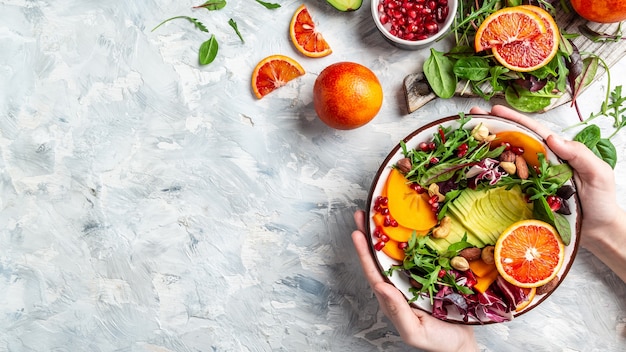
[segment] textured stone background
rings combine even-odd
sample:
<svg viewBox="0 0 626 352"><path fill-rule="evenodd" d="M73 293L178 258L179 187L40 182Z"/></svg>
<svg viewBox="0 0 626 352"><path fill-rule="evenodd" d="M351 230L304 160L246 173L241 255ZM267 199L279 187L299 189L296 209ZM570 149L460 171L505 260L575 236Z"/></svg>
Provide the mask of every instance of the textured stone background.
<svg viewBox="0 0 626 352"><path fill-rule="evenodd" d="M222 11L191 10L202 1L0 0L0 333L0 351L409 351L381 312L360 270L349 236L354 226L351 213L363 207L377 165L399 140L426 121L468 110L472 105L491 106L482 100L456 99L434 102L407 116L401 85L405 75L419 71L427 51L407 52L390 47L375 30L366 1L358 12L339 13L322 1L305 2L335 53L322 59L308 59L295 52L288 39L288 22L301 1L278 1L283 7L269 11L252 0L230 0ZM513 322L476 328L479 341L486 351L620 351L625 349L626 286L583 249L564 283L544 304ZM343 60L360 62L375 71L383 85L386 100L378 117L366 127L351 131L332 131L317 120L312 105L312 87L317 74L329 64ZM250 73L258 61L271 54L286 54L301 62L308 74L259 101L250 92ZM151 31L161 20L179 15L197 17L218 38L220 49L216 61L206 67L197 65L197 49L208 36L181 19ZM558 131L576 122L575 109L565 106L536 117ZM606 90L606 80L600 81L580 99L583 115L597 110ZM619 201L625 206L624 162L617 166ZM612 71L613 85L626 81L623 61ZM236 20L246 42L242 44L226 21ZM620 157L626 154L623 135L615 139Z"/></svg>

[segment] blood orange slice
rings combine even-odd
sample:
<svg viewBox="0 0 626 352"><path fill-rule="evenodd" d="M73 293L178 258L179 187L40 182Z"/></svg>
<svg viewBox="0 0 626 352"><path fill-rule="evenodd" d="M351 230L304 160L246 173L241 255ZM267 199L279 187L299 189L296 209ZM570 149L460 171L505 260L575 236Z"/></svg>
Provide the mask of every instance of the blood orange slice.
<svg viewBox="0 0 626 352"><path fill-rule="evenodd" d="M494 256L497 270L505 280L516 286L526 288L537 287L545 284L556 276L564 261L564 245L558 233L551 225L539 220L523 220L513 224L502 233L496 242Z"/></svg>
<svg viewBox="0 0 626 352"><path fill-rule="evenodd" d="M552 60L557 53L559 46L559 40L560 36L558 27L552 16L546 11L539 7L531 5L522 5L521 8L527 9L532 11L541 17L546 27L546 32L538 35L530 40L512 42L512 43L494 47L492 50L495 58L504 66L515 71L524 72L535 70L545 65Z"/></svg>
<svg viewBox="0 0 626 352"><path fill-rule="evenodd" d="M507 7L497 11L487 17L479 27L476 34L474 46L477 52L492 48L493 55L499 63L512 70L520 72L532 71L544 66L555 56L558 49L559 39L559 30L552 16L540 7L529 5L521 6Z"/></svg>
<svg viewBox="0 0 626 352"><path fill-rule="evenodd" d="M329 45L323 37L316 29L316 27L305 5L303 3L296 11L292 17L290 25L290 38L296 49L304 55L310 57L323 57L333 53Z"/></svg>
<svg viewBox="0 0 626 352"><path fill-rule="evenodd" d="M255 95L259 100L266 95L278 88L283 86L294 79L305 74L305 71L299 63L289 57L282 55L273 55L267 57L259 62L253 71L252 76L252 88Z"/></svg>

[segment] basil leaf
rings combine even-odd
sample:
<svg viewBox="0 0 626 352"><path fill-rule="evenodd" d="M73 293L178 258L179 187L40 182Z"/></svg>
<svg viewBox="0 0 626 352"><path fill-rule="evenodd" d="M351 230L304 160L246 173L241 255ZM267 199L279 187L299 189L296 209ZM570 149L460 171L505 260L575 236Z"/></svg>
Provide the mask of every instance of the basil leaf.
<svg viewBox="0 0 626 352"><path fill-rule="evenodd" d="M460 58L454 63L453 70L454 74L458 77L463 79L475 81L479 81L484 79L488 77L490 69L490 66L487 60L482 57L475 56L471 57L464 57Z"/></svg>
<svg viewBox="0 0 626 352"><path fill-rule="evenodd" d="M596 145L594 150L592 149L596 155L606 162L613 168L615 168L617 160L617 152L615 147L609 139L600 139Z"/></svg>
<svg viewBox="0 0 626 352"><path fill-rule="evenodd" d="M431 47L431 54L428 59L424 62L423 68L424 74L431 88L435 94L441 98L451 98L455 92L457 83L457 79L453 72L453 62L441 52L440 52Z"/></svg>
<svg viewBox="0 0 626 352"><path fill-rule="evenodd" d="M560 236L562 240L565 245L569 245L571 241L571 230L570 223L564 215L558 213L554 213L555 224L555 228Z"/></svg>
<svg viewBox="0 0 626 352"><path fill-rule="evenodd" d="M205 65L209 64L214 61L214 60L217 55L218 49L218 43L214 35L210 35L212 36L200 46L199 53L199 61L200 65Z"/></svg>

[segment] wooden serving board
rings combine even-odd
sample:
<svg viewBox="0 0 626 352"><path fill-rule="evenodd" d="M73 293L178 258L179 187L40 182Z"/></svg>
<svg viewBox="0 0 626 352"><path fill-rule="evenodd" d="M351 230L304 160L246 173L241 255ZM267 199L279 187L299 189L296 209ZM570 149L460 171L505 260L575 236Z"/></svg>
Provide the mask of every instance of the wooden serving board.
<svg viewBox="0 0 626 352"><path fill-rule="evenodd" d="M422 72L418 72L409 75L405 77L403 85L408 111L408 113L411 113L438 97L432 91L427 81ZM582 35L571 40L578 48L581 53L592 52L602 58L610 68L621 59L626 55L626 43L620 42L595 42ZM573 10L568 13L562 11L556 16L556 21L563 33L576 34L580 34L579 26L585 24L594 31L601 33L614 34L618 29L619 23L607 24L588 22L580 17ZM550 106L546 107L541 113L569 102L573 99L569 92L565 92L559 99L555 99ZM470 97L478 97L466 88L464 80L457 85L455 96ZM594 82L600 78L606 73L601 64L595 77ZM494 99L504 98L496 95ZM581 90L581 92L590 86L588 85Z"/></svg>

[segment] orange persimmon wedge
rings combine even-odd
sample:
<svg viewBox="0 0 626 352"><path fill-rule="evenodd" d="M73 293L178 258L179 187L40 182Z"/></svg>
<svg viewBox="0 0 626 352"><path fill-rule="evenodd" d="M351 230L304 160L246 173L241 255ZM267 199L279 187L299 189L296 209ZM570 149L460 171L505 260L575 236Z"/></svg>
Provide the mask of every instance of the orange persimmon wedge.
<svg viewBox="0 0 626 352"><path fill-rule="evenodd" d="M493 270L495 271L490 272L484 276L480 277L477 277L477 281L473 288L477 291L481 293L484 293L489 287L497 278L499 274L497 270Z"/></svg>
<svg viewBox="0 0 626 352"><path fill-rule="evenodd" d="M497 147L502 143L508 143L512 146L524 148L524 152L522 155L528 164L539 167L538 153L543 153L544 156L547 156L546 149L542 143L529 135L522 132L514 131L504 131L496 133L496 137L492 144Z"/></svg>
<svg viewBox="0 0 626 352"><path fill-rule="evenodd" d="M393 168L387 180L386 188L388 200L388 207L391 215L401 226L418 231L428 231L437 224L437 218L435 214L428 203L428 195L425 193L419 194L410 188L408 180L396 169Z"/></svg>
<svg viewBox="0 0 626 352"><path fill-rule="evenodd" d="M495 263L491 264L486 264L482 259L478 259L469 262L470 269L477 277L477 282L474 286L474 289L483 294L496 279L499 274L495 265Z"/></svg>
<svg viewBox="0 0 626 352"><path fill-rule="evenodd" d="M398 242L393 240L389 240L382 249L383 253L384 253L391 258L399 261L403 261L405 256L405 254L404 250L398 247Z"/></svg>
<svg viewBox="0 0 626 352"><path fill-rule="evenodd" d="M383 225L385 216L379 213L373 214L374 223L382 228L384 233L391 239L398 242L408 242L412 235L414 231L416 232L416 236L422 236L426 235L429 231L418 231L410 229L400 225L396 227Z"/></svg>

